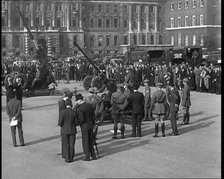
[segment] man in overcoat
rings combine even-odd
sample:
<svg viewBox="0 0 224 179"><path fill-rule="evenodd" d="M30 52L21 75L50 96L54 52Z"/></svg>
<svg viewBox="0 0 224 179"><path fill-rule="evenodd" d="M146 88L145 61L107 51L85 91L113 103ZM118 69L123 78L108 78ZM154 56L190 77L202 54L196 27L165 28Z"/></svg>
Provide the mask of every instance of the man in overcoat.
<svg viewBox="0 0 224 179"><path fill-rule="evenodd" d="M132 110L132 137L136 137L136 127L137 129L137 136L140 137L142 136L141 131L141 124L143 116L144 110L144 97L143 93L138 91L139 86L137 84L133 86L134 92L130 95L129 100L130 104L131 102Z"/></svg>
<svg viewBox="0 0 224 179"><path fill-rule="evenodd" d="M145 88L144 89L144 103L145 101L144 108L144 121L150 120L152 118L149 108L150 110L151 98L151 89L149 85L149 80L147 79L145 79L143 83L144 83Z"/></svg>
<svg viewBox="0 0 224 179"><path fill-rule="evenodd" d="M94 149L94 140L93 131L93 127L95 123L95 112L92 105L83 101L83 97L81 94L77 94L76 96L76 100L78 104L77 110L78 116L78 120L81 128L82 138L82 144L85 157L83 160L84 161L90 161L90 155L94 161L95 159L96 161L96 157Z"/></svg>
<svg viewBox="0 0 224 179"><path fill-rule="evenodd" d="M11 130L13 145L15 147L17 147L16 136L16 128L18 128L19 139L20 141L21 146L22 146L26 145L24 143L23 131L22 126L23 117L22 119L21 104L21 102L20 101L16 99L15 92L13 93L12 91L9 96L9 102L7 104L7 114L9 118L9 122L11 122L13 120L18 120L18 124L15 126L11 126Z"/></svg>
<svg viewBox="0 0 224 179"><path fill-rule="evenodd" d="M74 110L72 108L72 103L71 98L67 98L65 102L65 104L66 108L62 111L61 111L59 119L58 124L61 128L62 145L64 158L65 158L65 162L68 163L72 162L74 157L75 151L74 147L75 143L77 130L76 131L76 126L78 123L76 118L76 114Z"/></svg>

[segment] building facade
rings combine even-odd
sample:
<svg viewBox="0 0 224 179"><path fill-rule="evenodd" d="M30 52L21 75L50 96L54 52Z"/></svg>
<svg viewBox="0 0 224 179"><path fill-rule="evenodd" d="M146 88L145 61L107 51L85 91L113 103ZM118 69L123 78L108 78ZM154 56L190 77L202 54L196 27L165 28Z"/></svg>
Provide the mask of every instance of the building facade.
<svg viewBox="0 0 224 179"><path fill-rule="evenodd" d="M203 44L210 34L213 34L220 38L221 24L221 10L219 13L220 6L217 7L211 2L219 0L178 0L118 0L114 1L108 0L54 0L22 1L11 0L2 2L2 57L14 53L22 55L35 55L35 49L33 44L24 27L18 12L17 6L22 13L35 38L42 42L48 56L58 56L63 55L72 56L78 54L78 49L74 46L73 41L77 42L89 55L98 54L109 54L124 53L130 46L142 46L146 48L167 45L167 44L177 46L194 45ZM191 4L196 2L196 8ZM188 2L188 8L186 8L186 2Z"/></svg>
<svg viewBox="0 0 224 179"><path fill-rule="evenodd" d="M177 47L190 46L200 46L206 48L211 48L211 51L221 47L221 0L167 0L165 4L166 8L166 21L165 19L166 25L166 42L164 43L169 43Z"/></svg>

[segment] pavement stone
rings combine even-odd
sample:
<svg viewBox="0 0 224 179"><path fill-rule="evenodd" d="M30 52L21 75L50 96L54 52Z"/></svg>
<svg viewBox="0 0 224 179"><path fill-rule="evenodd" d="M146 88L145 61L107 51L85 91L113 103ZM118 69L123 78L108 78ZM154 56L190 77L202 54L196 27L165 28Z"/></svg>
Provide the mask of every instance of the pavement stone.
<svg viewBox="0 0 224 179"><path fill-rule="evenodd" d="M221 95L191 92L192 105L190 109L191 116L190 121L190 125L180 125L181 121L181 113L178 122L178 129L181 135L177 136L170 136L154 138L154 125L153 121L143 121L142 126L142 138L132 138L130 121L126 121L125 139L119 139L115 140L111 139L112 135L110 131L113 127L112 123L108 121L103 125L99 127L98 138L98 147L100 155L97 160L88 162L82 161L83 156L80 127L77 127L78 132L76 137L75 152L76 154L74 162L66 164L59 153L61 152L60 129L57 125L58 115L58 109L57 102L60 96L42 96L26 98L23 99L23 127L26 146L13 148L10 129L6 112L5 96L2 97L2 178L7 179L21 178L24 179L41 179L45 178L50 179L67 179L74 178L78 179L89 178L152 178L194 178L198 177L215 178L221 178ZM66 87L71 90L77 87L78 91L84 95L88 95L79 83L73 81L69 84L59 83L57 90ZM171 131L170 121L165 121L166 127L166 135ZM156 91L153 86L152 92ZM139 91L143 90L142 86ZM161 129L159 134L161 136Z"/></svg>

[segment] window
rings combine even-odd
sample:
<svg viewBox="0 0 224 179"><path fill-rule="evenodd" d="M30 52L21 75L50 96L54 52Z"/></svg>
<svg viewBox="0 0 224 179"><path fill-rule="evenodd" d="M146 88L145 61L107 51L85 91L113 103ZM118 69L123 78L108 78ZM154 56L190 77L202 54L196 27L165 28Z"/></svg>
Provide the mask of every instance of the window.
<svg viewBox="0 0 224 179"><path fill-rule="evenodd" d="M6 17L5 16L3 17L2 15L2 27L8 26L6 24L7 20L6 22Z"/></svg>
<svg viewBox="0 0 224 179"><path fill-rule="evenodd" d="M29 3L25 3L25 10L28 11L30 10L30 4Z"/></svg>
<svg viewBox="0 0 224 179"><path fill-rule="evenodd" d="M94 12L94 5L91 5L90 7L90 11L93 12Z"/></svg>
<svg viewBox="0 0 224 179"><path fill-rule="evenodd" d="M20 38L20 36L19 35L15 35L14 37L14 41L13 45L15 48L19 48Z"/></svg>
<svg viewBox="0 0 224 179"><path fill-rule="evenodd" d="M136 45L137 45L137 34L133 34L133 44Z"/></svg>
<svg viewBox="0 0 224 179"><path fill-rule="evenodd" d="M171 45L174 45L174 36L171 36Z"/></svg>
<svg viewBox="0 0 224 179"><path fill-rule="evenodd" d="M196 44L196 35L193 35L193 41L192 45L195 46Z"/></svg>
<svg viewBox="0 0 224 179"><path fill-rule="evenodd" d="M181 17L178 17L178 27L181 27Z"/></svg>
<svg viewBox="0 0 224 179"><path fill-rule="evenodd" d="M114 20L114 28L118 28L118 19L116 17Z"/></svg>
<svg viewBox="0 0 224 179"><path fill-rule="evenodd" d="M57 27L61 27L61 18L59 17L57 17Z"/></svg>
<svg viewBox="0 0 224 179"><path fill-rule="evenodd" d="M201 16L200 14L200 24L201 26L204 25L204 20L202 19L204 19L202 14Z"/></svg>
<svg viewBox="0 0 224 179"><path fill-rule="evenodd" d="M196 24L196 18L194 14L192 17L192 26L195 26Z"/></svg>
<svg viewBox="0 0 224 179"><path fill-rule="evenodd" d="M137 8L136 5L133 5L132 7L132 11L135 12L137 12Z"/></svg>
<svg viewBox="0 0 224 179"><path fill-rule="evenodd" d="M133 20L132 24L133 22L132 27L134 29L138 28L137 27L137 21L135 20Z"/></svg>
<svg viewBox="0 0 224 179"><path fill-rule="evenodd" d="M174 18L171 18L171 28L174 28Z"/></svg>
<svg viewBox="0 0 224 179"><path fill-rule="evenodd" d="M145 45L146 43L146 38L145 34L142 34L142 44Z"/></svg>
<svg viewBox="0 0 224 179"><path fill-rule="evenodd" d="M51 10L51 4L47 4L46 6L46 10L49 11Z"/></svg>
<svg viewBox="0 0 224 179"><path fill-rule="evenodd" d="M102 28L102 18L99 18L98 21L98 28Z"/></svg>
<svg viewBox="0 0 224 179"><path fill-rule="evenodd" d="M93 28L94 28L94 18L91 18L90 23L90 27Z"/></svg>
<svg viewBox="0 0 224 179"><path fill-rule="evenodd" d="M77 11L78 9L78 3L73 3L72 6L72 11Z"/></svg>
<svg viewBox="0 0 224 179"><path fill-rule="evenodd" d="M94 36L92 34L90 37L90 47L94 47Z"/></svg>
<svg viewBox="0 0 224 179"><path fill-rule="evenodd" d="M178 1L178 10L181 10L181 1Z"/></svg>
<svg viewBox="0 0 224 179"><path fill-rule="evenodd" d="M128 12L128 7L129 6L125 5L123 7L123 12L126 13Z"/></svg>
<svg viewBox="0 0 224 179"><path fill-rule="evenodd" d="M2 47L5 48L6 46L6 37L4 36L2 36Z"/></svg>
<svg viewBox="0 0 224 179"><path fill-rule="evenodd" d="M115 13L118 12L118 5L116 4L114 4L114 11Z"/></svg>
<svg viewBox="0 0 224 179"><path fill-rule="evenodd" d="M39 17L36 17L35 22L36 20L36 25L37 27L40 26L40 21Z"/></svg>
<svg viewBox="0 0 224 179"><path fill-rule="evenodd" d="M154 35L152 33L150 37L151 44L154 44Z"/></svg>
<svg viewBox="0 0 224 179"><path fill-rule="evenodd" d="M196 6L196 0L192 0L192 8L195 8Z"/></svg>
<svg viewBox="0 0 224 179"><path fill-rule="evenodd" d="M128 20L124 20L123 24L124 22L123 27L124 28L126 28L124 29L128 28Z"/></svg>
<svg viewBox="0 0 224 179"><path fill-rule="evenodd" d="M56 6L56 11L61 11L61 3L57 3Z"/></svg>
<svg viewBox="0 0 224 179"><path fill-rule="evenodd" d="M110 28L110 19L108 17L106 20L106 28Z"/></svg>
<svg viewBox="0 0 224 179"><path fill-rule="evenodd" d="M171 11L175 10L174 9L174 2L171 2Z"/></svg>
<svg viewBox="0 0 224 179"><path fill-rule="evenodd" d="M114 36L114 46L117 46L118 44L118 36Z"/></svg>
<svg viewBox="0 0 224 179"><path fill-rule="evenodd" d="M124 45L128 45L128 36L124 36L124 42L123 40Z"/></svg>
<svg viewBox="0 0 224 179"><path fill-rule="evenodd" d="M181 46L181 34L179 32L178 37L178 46Z"/></svg>
<svg viewBox="0 0 224 179"><path fill-rule="evenodd" d="M78 25L76 17L73 17L72 21L72 25L73 27L77 27Z"/></svg>
<svg viewBox="0 0 224 179"><path fill-rule="evenodd" d="M74 35L73 38L73 44L74 42L77 43L78 36L76 35Z"/></svg>
<svg viewBox="0 0 224 179"><path fill-rule="evenodd" d="M146 29L146 19L141 19L141 29Z"/></svg>
<svg viewBox="0 0 224 179"><path fill-rule="evenodd" d="M189 36L187 35L185 35L185 46L188 46L189 44Z"/></svg>
<svg viewBox="0 0 224 179"><path fill-rule="evenodd" d="M106 46L110 46L110 36L106 36Z"/></svg>
<svg viewBox="0 0 224 179"><path fill-rule="evenodd" d="M204 46L204 38L203 34L201 35L200 36L200 46Z"/></svg>
<svg viewBox="0 0 224 179"><path fill-rule="evenodd" d="M199 3L200 3L200 7L203 7L204 5L204 0L200 0Z"/></svg>
<svg viewBox="0 0 224 179"><path fill-rule="evenodd" d="M185 9L188 9L189 5L189 1L187 0L185 0Z"/></svg>
<svg viewBox="0 0 224 179"><path fill-rule="evenodd" d="M102 12L102 4L99 4L98 7L98 12Z"/></svg>
<svg viewBox="0 0 224 179"><path fill-rule="evenodd" d="M110 5L108 3L106 6L106 12L109 13L110 11Z"/></svg>
<svg viewBox="0 0 224 179"><path fill-rule="evenodd" d="M185 25L187 28L188 24L188 16L185 16Z"/></svg>
<svg viewBox="0 0 224 179"><path fill-rule="evenodd" d="M159 38L159 44L162 44L162 35L160 33Z"/></svg>
<svg viewBox="0 0 224 179"><path fill-rule="evenodd" d="M40 11L41 4L39 3L37 3L36 6L36 10L39 11Z"/></svg>
<svg viewBox="0 0 224 179"><path fill-rule="evenodd" d="M98 36L98 46L102 46L103 38L102 36Z"/></svg>

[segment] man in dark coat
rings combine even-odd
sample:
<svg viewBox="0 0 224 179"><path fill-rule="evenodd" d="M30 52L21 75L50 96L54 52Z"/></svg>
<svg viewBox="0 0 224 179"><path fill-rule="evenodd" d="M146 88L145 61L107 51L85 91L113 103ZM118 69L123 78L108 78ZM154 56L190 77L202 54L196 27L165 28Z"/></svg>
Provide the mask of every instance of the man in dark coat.
<svg viewBox="0 0 224 179"><path fill-rule="evenodd" d="M7 82L5 85L6 93L6 105L8 103L10 98L8 97L13 93L15 93L15 89L13 85L13 78L12 77L8 77Z"/></svg>
<svg viewBox="0 0 224 179"><path fill-rule="evenodd" d="M9 98L10 99L8 103L7 104L7 114L9 118L9 122L11 122L13 120L18 120L18 124L15 126L11 126L11 130L12 136L13 146L16 147L17 147L16 138L16 126L18 129L19 138L21 146L22 146L26 145L24 143L23 131L22 126L22 119L21 106L21 102L15 98L15 93L10 93Z"/></svg>
<svg viewBox="0 0 224 179"><path fill-rule="evenodd" d="M141 123L144 111L144 97L143 93L139 92L138 90L139 86L137 85L135 85L133 86L134 92L130 95L129 100L130 104L131 102L132 110L132 137L136 137L136 126L137 128L137 136L139 137L143 136L141 134Z"/></svg>
<svg viewBox="0 0 224 179"><path fill-rule="evenodd" d="M177 135L179 134L177 128L177 117L179 109L180 101L180 96L178 91L174 86L174 85L170 83L169 85L170 89L170 92L167 97L168 97L169 101L168 99L170 106L170 119L172 128L172 132L168 135Z"/></svg>
<svg viewBox="0 0 224 179"><path fill-rule="evenodd" d="M146 79L144 81L144 87L145 85L144 92L145 96L144 97L145 104L144 105L144 121L150 120L152 117L150 111L149 112L151 101L151 89L149 85L149 81L150 80Z"/></svg>
<svg viewBox="0 0 224 179"><path fill-rule="evenodd" d="M22 106L22 102L23 92L22 83L22 79L21 78L17 78L16 81L17 84L15 88L17 90L15 91L17 100L19 100L21 102L21 106Z"/></svg>
<svg viewBox="0 0 224 179"><path fill-rule="evenodd" d="M164 120L167 116L169 108L169 106L167 102L167 99L166 94L161 88L163 84L161 83L156 83L157 89L153 94L151 103L150 110L153 114L153 116L155 119L155 135L152 137L158 137L159 123L159 119L161 122L162 136L165 137L165 124Z"/></svg>
<svg viewBox="0 0 224 179"><path fill-rule="evenodd" d="M62 88L63 94L63 96L59 99L58 103L59 113L59 117L60 119L60 115L62 111L66 109L66 105L65 102L69 97L71 99L73 94L71 94L73 93L68 90L70 89L65 88L63 90ZM65 158L63 150L63 143L62 146L62 157Z"/></svg>
<svg viewBox="0 0 224 179"><path fill-rule="evenodd" d="M92 105L83 101L83 97L81 94L77 94L76 96L76 100L79 106L77 107L78 119L81 128L82 138L82 144L85 157L83 160L84 161L90 161L90 156L91 154L92 159L96 161L96 157L94 149L94 141L93 132L93 128L95 121L95 112Z"/></svg>
<svg viewBox="0 0 224 179"><path fill-rule="evenodd" d="M78 123L76 117L75 111L71 108L72 106L72 102L70 98L67 98L65 102L66 109L65 109L62 111L61 111L59 119L58 124L61 128L62 144L65 160L66 163L69 163L73 161L75 151L74 148L76 137L77 129L76 131L76 126Z"/></svg>

